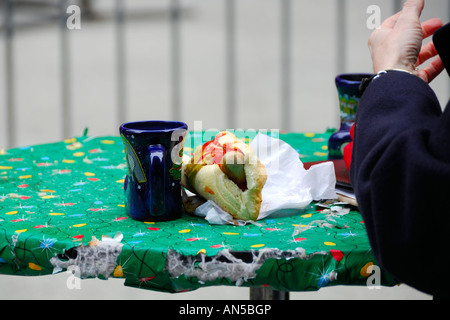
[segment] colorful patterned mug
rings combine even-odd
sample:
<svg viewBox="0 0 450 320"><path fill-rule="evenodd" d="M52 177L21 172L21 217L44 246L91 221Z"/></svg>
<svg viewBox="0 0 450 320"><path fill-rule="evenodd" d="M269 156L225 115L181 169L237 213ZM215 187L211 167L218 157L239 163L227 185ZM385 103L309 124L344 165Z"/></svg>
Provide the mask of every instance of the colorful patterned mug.
<svg viewBox="0 0 450 320"><path fill-rule="evenodd" d="M120 126L120 134L123 142L128 171L124 184L126 209L131 218L142 221L166 221L180 218L184 211L181 196L181 164L185 137L187 133L187 126L184 122L170 121L141 121L125 123Z"/></svg>
<svg viewBox="0 0 450 320"><path fill-rule="evenodd" d="M343 159L343 150L347 144L351 142L350 130L355 120L358 104L362 94L359 89L361 82L364 78L368 78L372 76L372 74L364 73L351 73L347 74L340 74L335 78L335 82L338 93L340 116L340 126L339 130L332 134L329 139L328 148L328 160L337 159Z"/></svg>

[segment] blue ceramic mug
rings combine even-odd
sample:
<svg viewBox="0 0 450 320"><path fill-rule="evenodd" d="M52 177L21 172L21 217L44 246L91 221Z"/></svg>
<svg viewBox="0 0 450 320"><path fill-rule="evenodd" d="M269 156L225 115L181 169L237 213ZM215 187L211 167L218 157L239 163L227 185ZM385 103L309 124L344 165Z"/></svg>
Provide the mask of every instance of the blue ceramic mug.
<svg viewBox="0 0 450 320"><path fill-rule="evenodd" d="M362 93L359 89L361 83L364 78L370 78L373 74L363 73L349 73L347 74L341 74L335 77L335 82L338 93L340 116L340 128L330 136L328 144L328 159L330 160L343 158L343 149L345 145L352 141L350 134L350 130L355 120L358 104L361 97Z"/></svg>
<svg viewBox="0 0 450 320"><path fill-rule="evenodd" d="M180 218L184 210L181 197L181 165L184 143L187 132L187 126L184 122L170 121L141 121L125 123L120 126L120 134L123 142L128 172L124 184L126 209L131 218L142 221L167 221Z"/></svg>

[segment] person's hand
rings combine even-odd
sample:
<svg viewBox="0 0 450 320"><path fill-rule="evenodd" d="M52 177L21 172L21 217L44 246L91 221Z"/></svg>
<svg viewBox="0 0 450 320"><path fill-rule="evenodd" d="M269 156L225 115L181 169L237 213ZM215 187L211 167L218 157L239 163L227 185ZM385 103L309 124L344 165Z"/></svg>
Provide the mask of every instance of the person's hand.
<svg viewBox="0 0 450 320"><path fill-rule="evenodd" d="M393 69L402 69L417 75L429 84L444 68L443 64L435 49L434 45L431 41L422 47L422 40L430 36L438 29L442 26L442 20L434 18L426 21L421 24L419 19L424 6L424 0L407 0L404 5L402 10L384 21L380 27L373 32L369 39L369 47L372 57L374 72L377 73L382 70ZM429 64L421 69L418 68L421 64L435 57Z"/></svg>

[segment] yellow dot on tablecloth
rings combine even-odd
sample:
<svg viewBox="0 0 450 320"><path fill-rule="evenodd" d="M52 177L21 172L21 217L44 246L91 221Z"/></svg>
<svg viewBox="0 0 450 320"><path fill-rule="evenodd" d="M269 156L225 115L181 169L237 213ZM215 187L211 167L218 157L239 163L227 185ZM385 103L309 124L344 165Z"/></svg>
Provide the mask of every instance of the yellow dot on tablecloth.
<svg viewBox="0 0 450 320"><path fill-rule="evenodd" d="M74 143L76 140L76 138L71 138L69 139L65 139L64 142L67 143Z"/></svg>
<svg viewBox="0 0 450 320"><path fill-rule="evenodd" d="M302 218L308 218L312 216L312 213L307 214L301 215Z"/></svg>
<svg viewBox="0 0 450 320"><path fill-rule="evenodd" d="M101 140L100 142L103 144L113 144L116 142L113 140Z"/></svg>
<svg viewBox="0 0 450 320"><path fill-rule="evenodd" d="M239 233L231 232L223 232L224 235L239 235Z"/></svg>
<svg viewBox="0 0 450 320"><path fill-rule="evenodd" d="M298 224L292 224L292 226L297 227L300 225Z"/></svg>
<svg viewBox="0 0 450 320"><path fill-rule="evenodd" d="M10 211L5 213L7 215L14 215L18 213L18 211Z"/></svg>
<svg viewBox="0 0 450 320"><path fill-rule="evenodd" d="M86 225L86 223L80 223L82 224L76 224L72 226L74 227L82 227Z"/></svg>
<svg viewBox="0 0 450 320"><path fill-rule="evenodd" d="M372 274L373 268L373 262L369 262L361 268L360 272L361 276L366 277L370 276Z"/></svg>
<svg viewBox="0 0 450 320"><path fill-rule="evenodd" d="M55 193L56 191L55 190L47 189L43 189L39 191L49 193Z"/></svg>
<svg viewBox="0 0 450 320"><path fill-rule="evenodd" d="M89 172L85 172L84 175L87 176L95 176L95 173Z"/></svg>
<svg viewBox="0 0 450 320"><path fill-rule="evenodd" d="M335 243L326 241L327 242L324 242L325 245L330 246L335 246L336 244Z"/></svg>
<svg viewBox="0 0 450 320"><path fill-rule="evenodd" d="M327 156L328 154L329 153L319 152L314 152L314 155L317 156Z"/></svg>
<svg viewBox="0 0 450 320"><path fill-rule="evenodd" d="M33 270L39 271L42 270L42 269L43 268L38 265L31 262L29 262L28 265L29 268Z"/></svg>
<svg viewBox="0 0 450 320"><path fill-rule="evenodd" d="M72 155L76 157L81 157L85 155L85 153L83 152L76 152Z"/></svg>
<svg viewBox="0 0 450 320"><path fill-rule="evenodd" d="M75 163L75 160L69 159L63 159L62 161L63 163L67 163L72 164L70 163Z"/></svg>
<svg viewBox="0 0 450 320"><path fill-rule="evenodd" d="M57 197L53 195L45 195L41 197L43 198L41 199L51 199Z"/></svg>
<svg viewBox="0 0 450 320"><path fill-rule="evenodd" d="M18 177L20 178L18 179L28 179L32 177L32 175L23 175Z"/></svg>
<svg viewBox="0 0 450 320"><path fill-rule="evenodd" d="M49 213L49 215L54 216L58 216L65 215L65 213L60 213L53 212Z"/></svg>
<svg viewBox="0 0 450 320"><path fill-rule="evenodd" d="M205 249L201 249L196 253L199 254L201 253L206 254L206 250Z"/></svg>
<svg viewBox="0 0 450 320"><path fill-rule="evenodd" d="M114 268L113 277L114 277L118 278L123 277L124 273L123 272L123 267L121 265L117 265L115 269Z"/></svg>
<svg viewBox="0 0 450 320"><path fill-rule="evenodd" d="M18 229L20 230L15 230L15 233L22 233L27 231L27 229Z"/></svg>
<svg viewBox="0 0 450 320"><path fill-rule="evenodd" d="M184 229L177 232L181 233L188 233L192 230L190 229Z"/></svg>
<svg viewBox="0 0 450 320"><path fill-rule="evenodd" d="M125 205L123 204L118 204L119 207L125 207Z"/></svg>
<svg viewBox="0 0 450 320"><path fill-rule="evenodd" d="M11 166L0 166L0 170L9 170L14 168Z"/></svg>
<svg viewBox="0 0 450 320"><path fill-rule="evenodd" d="M124 183L125 179L119 179L121 180L116 180L117 183Z"/></svg>
<svg viewBox="0 0 450 320"><path fill-rule="evenodd" d="M304 136L307 137L311 138L315 136L315 133L304 133Z"/></svg>
<svg viewBox="0 0 450 320"><path fill-rule="evenodd" d="M144 221L144 224L155 224L155 222L151 221Z"/></svg>
<svg viewBox="0 0 450 320"><path fill-rule="evenodd" d="M328 150L328 146L326 145L325 145L320 148L323 150Z"/></svg>
<svg viewBox="0 0 450 320"><path fill-rule="evenodd" d="M253 248L258 248L263 247L266 245L264 244L255 244L250 246Z"/></svg>

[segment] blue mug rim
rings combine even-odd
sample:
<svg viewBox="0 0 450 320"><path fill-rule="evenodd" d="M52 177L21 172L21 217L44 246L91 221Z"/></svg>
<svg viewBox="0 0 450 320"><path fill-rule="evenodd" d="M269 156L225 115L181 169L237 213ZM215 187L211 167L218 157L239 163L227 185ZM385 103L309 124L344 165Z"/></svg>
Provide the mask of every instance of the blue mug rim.
<svg viewBox="0 0 450 320"><path fill-rule="evenodd" d="M183 129L187 130L187 124L183 122L179 121L161 120L146 120L144 121L134 121L128 122L121 124L120 129L121 132L146 133L155 132L171 132L178 129Z"/></svg>
<svg viewBox="0 0 450 320"><path fill-rule="evenodd" d="M338 82L351 85L356 85L361 83L362 79L366 78L370 78L374 74L366 73L343 73L345 74L338 74L335 79L337 83Z"/></svg>

